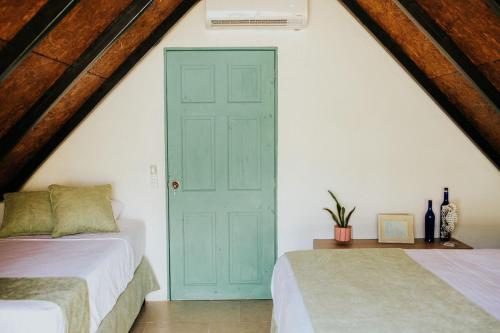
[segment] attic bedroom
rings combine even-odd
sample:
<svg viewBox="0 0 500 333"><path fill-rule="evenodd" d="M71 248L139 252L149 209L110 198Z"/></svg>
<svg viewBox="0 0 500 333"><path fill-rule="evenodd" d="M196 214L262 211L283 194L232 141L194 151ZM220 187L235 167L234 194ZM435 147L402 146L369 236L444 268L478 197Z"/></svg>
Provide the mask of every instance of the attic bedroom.
<svg viewBox="0 0 500 333"><path fill-rule="evenodd" d="M310 333L339 332L500 332L500 5L494 0L63 0L0 1L0 333L236 332Z"/></svg>

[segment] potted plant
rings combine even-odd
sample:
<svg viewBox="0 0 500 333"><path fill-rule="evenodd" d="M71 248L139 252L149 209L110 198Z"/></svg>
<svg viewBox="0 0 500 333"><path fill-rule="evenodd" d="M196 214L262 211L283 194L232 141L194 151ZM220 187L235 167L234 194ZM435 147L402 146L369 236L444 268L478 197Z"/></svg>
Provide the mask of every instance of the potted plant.
<svg viewBox="0 0 500 333"><path fill-rule="evenodd" d="M348 224L352 214L356 207L355 207L345 216L346 209L340 203L337 199L335 195L330 191L328 191L331 196L334 200L336 204L337 213L334 213L330 208L323 208L329 213L336 224L334 230L335 239L339 244L351 242L352 238L352 227Z"/></svg>

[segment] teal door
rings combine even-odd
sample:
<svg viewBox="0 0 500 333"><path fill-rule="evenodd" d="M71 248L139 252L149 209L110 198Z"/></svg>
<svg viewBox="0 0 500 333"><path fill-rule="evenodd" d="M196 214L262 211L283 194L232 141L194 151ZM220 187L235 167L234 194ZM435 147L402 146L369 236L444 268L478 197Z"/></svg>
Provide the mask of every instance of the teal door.
<svg viewBox="0 0 500 333"><path fill-rule="evenodd" d="M270 299L270 281L275 258L275 49L198 50L168 49L166 53L167 155L169 190L169 223L170 297L175 300L196 299Z"/></svg>

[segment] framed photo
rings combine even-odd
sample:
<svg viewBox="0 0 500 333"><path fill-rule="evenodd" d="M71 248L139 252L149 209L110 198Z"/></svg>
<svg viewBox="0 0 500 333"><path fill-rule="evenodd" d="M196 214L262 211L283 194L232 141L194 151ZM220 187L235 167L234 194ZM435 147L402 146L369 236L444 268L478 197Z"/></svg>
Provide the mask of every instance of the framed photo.
<svg viewBox="0 0 500 333"><path fill-rule="evenodd" d="M414 243L414 220L413 215L405 214L378 214L378 239L379 243Z"/></svg>

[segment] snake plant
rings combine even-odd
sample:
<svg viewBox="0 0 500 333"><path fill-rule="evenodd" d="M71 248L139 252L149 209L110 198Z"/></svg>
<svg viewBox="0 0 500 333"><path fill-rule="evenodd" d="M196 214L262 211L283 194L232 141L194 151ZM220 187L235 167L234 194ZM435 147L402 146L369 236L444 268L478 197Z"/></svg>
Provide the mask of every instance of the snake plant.
<svg viewBox="0 0 500 333"><path fill-rule="evenodd" d="M328 191L331 196L334 200L336 204L337 214L332 211L332 210L328 208L324 208L325 211L329 212L331 216L338 226L338 227L343 228L347 228L350 219L352 214L356 208L355 206L350 212L349 212L347 216L345 216L345 211L346 211L345 207L343 207L337 199L335 195L330 191Z"/></svg>

